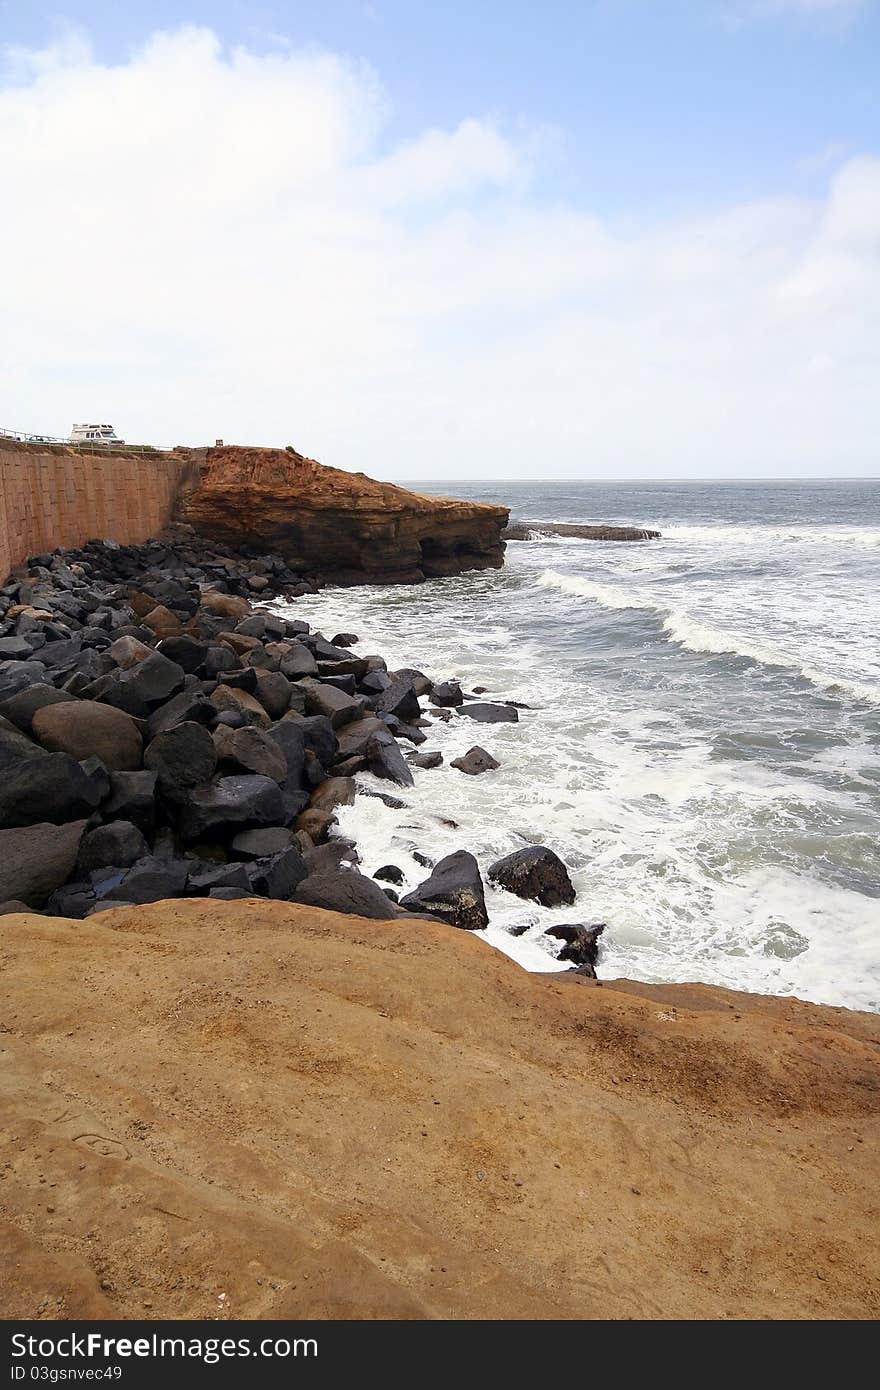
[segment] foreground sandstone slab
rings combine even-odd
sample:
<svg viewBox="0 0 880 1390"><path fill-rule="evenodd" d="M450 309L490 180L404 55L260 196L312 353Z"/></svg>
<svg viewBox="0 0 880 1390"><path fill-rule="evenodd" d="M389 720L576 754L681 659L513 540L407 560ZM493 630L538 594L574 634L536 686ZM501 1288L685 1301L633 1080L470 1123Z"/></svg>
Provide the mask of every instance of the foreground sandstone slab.
<svg viewBox="0 0 880 1390"><path fill-rule="evenodd" d="M475 937L427 920L368 921L283 903L192 900L108 911L81 923L22 914L0 918L0 1063L4 1072L0 1202L0 1312L7 1317L234 1317L767 1318L870 1317L879 1312L878 1199L878 1017L695 986L656 987L527 974Z"/></svg>

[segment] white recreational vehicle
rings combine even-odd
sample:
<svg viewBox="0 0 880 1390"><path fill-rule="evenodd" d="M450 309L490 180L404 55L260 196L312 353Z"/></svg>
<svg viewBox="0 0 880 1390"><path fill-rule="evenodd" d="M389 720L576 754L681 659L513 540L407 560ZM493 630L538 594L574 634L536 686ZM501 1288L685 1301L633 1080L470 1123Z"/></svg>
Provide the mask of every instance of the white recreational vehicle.
<svg viewBox="0 0 880 1390"><path fill-rule="evenodd" d="M68 442L78 444L82 443L112 445L122 445L125 441L117 436L113 426L108 424L73 424Z"/></svg>

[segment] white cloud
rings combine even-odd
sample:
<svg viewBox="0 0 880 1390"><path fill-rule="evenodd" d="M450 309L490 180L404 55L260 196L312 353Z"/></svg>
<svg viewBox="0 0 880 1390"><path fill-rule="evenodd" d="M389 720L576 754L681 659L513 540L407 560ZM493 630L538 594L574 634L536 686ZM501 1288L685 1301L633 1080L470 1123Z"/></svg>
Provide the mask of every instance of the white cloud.
<svg viewBox="0 0 880 1390"><path fill-rule="evenodd" d="M387 148L387 97L371 72L326 52L225 53L209 31L191 28L156 36L124 65L101 66L77 35L40 54L16 53L12 80L0 92L0 154L6 197L0 232L4 282L0 360L0 424L64 433L75 418L107 417L132 440L288 443L336 465L399 477L610 475L877 471L880 344L880 160L862 156L841 164L824 200L766 200L621 231L587 209L548 201L529 180L544 151L534 132L513 136L491 120L465 112L457 125Z"/></svg>

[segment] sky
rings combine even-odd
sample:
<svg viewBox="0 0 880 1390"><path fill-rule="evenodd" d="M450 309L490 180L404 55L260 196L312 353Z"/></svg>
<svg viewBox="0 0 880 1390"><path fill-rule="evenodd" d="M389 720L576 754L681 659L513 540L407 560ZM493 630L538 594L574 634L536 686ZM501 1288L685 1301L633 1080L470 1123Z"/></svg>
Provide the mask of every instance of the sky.
<svg viewBox="0 0 880 1390"><path fill-rule="evenodd" d="M0 427L66 436L73 421L110 421L130 442L288 444L328 464L394 478L880 477L880 0L444 0L330 0L278 4L0 0Z"/></svg>

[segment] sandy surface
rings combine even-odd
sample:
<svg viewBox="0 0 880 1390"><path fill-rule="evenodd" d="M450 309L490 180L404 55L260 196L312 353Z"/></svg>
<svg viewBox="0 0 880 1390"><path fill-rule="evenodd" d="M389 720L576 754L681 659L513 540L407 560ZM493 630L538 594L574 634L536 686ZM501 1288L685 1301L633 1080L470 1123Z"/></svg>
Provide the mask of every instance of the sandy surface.
<svg viewBox="0 0 880 1390"><path fill-rule="evenodd" d="M371 922L279 903L192 901L116 910L82 923L22 915L0 918L0 1063L4 1080L0 1169L0 1309L6 1317L324 1317L689 1318L870 1317L880 1312L878 1140L880 1017L702 987L596 986L569 976L530 976L469 934L422 921Z"/></svg>

